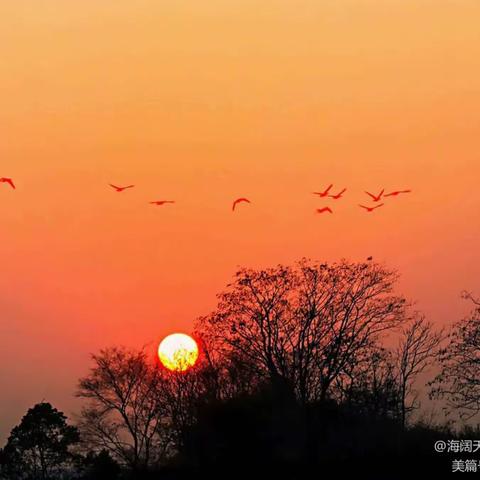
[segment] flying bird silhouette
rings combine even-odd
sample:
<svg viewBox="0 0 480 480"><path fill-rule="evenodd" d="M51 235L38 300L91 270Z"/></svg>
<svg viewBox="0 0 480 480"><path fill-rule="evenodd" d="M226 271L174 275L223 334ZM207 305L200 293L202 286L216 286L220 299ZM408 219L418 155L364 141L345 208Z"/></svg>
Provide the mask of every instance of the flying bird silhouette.
<svg viewBox="0 0 480 480"><path fill-rule="evenodd" d="M320 214L327 212L331 214L333 213L332 209L329 207L323 207L325 208L320 208L316 209L316 211L319 215Z"/></svg>
<svg viewBox="0 0 480 480"><path fill-rule="evenodd" d="M379 208L383 206L384 206L383 202L382 204L377 205L373 207L368 207L360 204L359 207L363 208L364 209L368 212L370 213L374 211L374 210Z"/></svg>
<svg viewBox="0 0 480 480"><path fill-rule="evenodd" d="M247 203L251 203L251 201L249 199L245 198L241 197L243 198L239 198L234 201L232 207L232 211L235 211L236 206L240 203L244 202Z"/></svg>
<svg viewBox="0 0 480 480"><path fill-rule="evenodd" d="M172 200L161 200L159 201L153 201L149 202L150 204L158 206L162 206L166 204L173 204L176 202Z"/></svg>
<svg viewBox="0 0 480 480"><path fill-rule="evenodd" d="M135 187L133 186L135 185L130 185L122 187L111 184L108 185L112 187L112 188L116 190L116 192L122 192L127 189Z"/></svg>
<svg viewBox="0 0 480 480"><path fill-rule="evenodd" d="M16 187L12 179L10 178L2 177L4 178L0 178L0 182L2 183L6 183L10 185L14 190Z"/></svg>
<svg viewBox="0 0 480 480"><path fill-rule="evenodd" d="M374 202L379 202L384 194L384 189L378 194L380 195L375 195L366 191L364 192L372 198Z"/></svg>
<svg viewBox="0 0 480 480"><path fill-rule="evenodd" d="M409 190L399 190L401 191L396 191L383 195L386 197L397 196L401 194L411 193L413 191Z"/></svg>
<svg viewBox="0 0 480 480"><path fill-rule="evenodd" d="M330 191L333 186L333 184L330 184L328 188L325 191L321 192L313 192L313 194L317 195L322 198L325 197L327 197Z"/></svg>
<svg viewBox="0 0 480 480"><path fill-rule="evenodd" d="M343 190L335 195L330 195L331 198L335 200L337 200L341 198L342 198L343 194L347 191L347 188L344 188Z"/></svg>

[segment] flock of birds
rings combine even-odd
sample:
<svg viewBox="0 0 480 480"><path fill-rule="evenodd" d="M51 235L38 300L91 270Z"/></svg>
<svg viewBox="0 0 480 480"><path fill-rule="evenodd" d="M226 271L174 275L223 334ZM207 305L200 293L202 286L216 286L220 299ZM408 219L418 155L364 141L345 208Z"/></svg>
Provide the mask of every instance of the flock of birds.
<svg viewBox="0 0 480 480"><path fill-rule="evenodd" d="M113 184L109 184L115 191L120 193L121 192L125 191L127 189L134 188L135 185L119 186ZM169 204L173 204L176 202L173 200L157 200L153 201L148 202L153 205L160 206L161 206ZM236 206L241 203L243 202L247 203L251 203L251 202L248 198L242 197L241 198L237 198L233 203L232 207L232 211L235 211Z"/></svg>
<svg viewBox="0 0 480 480"><path fill-rule="evenodd" d="M361 204L357 205L368 213L372 213L377 209L384 206L386 203L380 203L383 198L392 197L396 197L402 194L412 193L410 189L393 191L389 193L385 193L385 189L382 189L378 195L373 194L365 190L365 194L369 196L371 200L375 205L371 206ZM331 196L330 192L333 187L333 184L330 184L327 189L321 192L313 192L313 194L323 198L329 197L335 200L340 200L348 189L345 188L336 194L332 195ZM319 214L328 213L332 214L333 210L327 206L328 207L319 208L315 211Z"/></svg>
<svg viewBox="0 0 480 480"><path fill-rule="evenodd" d="M402 194L411 193L411 190L401 190L393 191L389 193L385 193L385 189L382 189L378 196L365 190L365 194L369 196L374 204L375 205L371 206L361 204L357 205L368 213L372 213L377 209L386 205L382 202L381 204L382 199L389 197L396 197ZM311 192L321 198L330 198L336 201L342 199L347 189L347 187L335 194L330 194L330 193L334 185L330 184L324 191L318 192ZM108 185L118 193L123 192L128 189L134 188L135 185L118 186L113 184ZM242 203L253 203L247 198L241 197L234 200L232 206L232 211L235 211L236 207ZM175 203L175 200L155 200L148 203L157 206L162 206ZM11 188L16 189L15 184L11 178L4 177L0 178L0 183L4 183L10 186ZM332 208L328 206L320 208L316 208L316 212L319 214L328 213L333 214Z"/></svg>

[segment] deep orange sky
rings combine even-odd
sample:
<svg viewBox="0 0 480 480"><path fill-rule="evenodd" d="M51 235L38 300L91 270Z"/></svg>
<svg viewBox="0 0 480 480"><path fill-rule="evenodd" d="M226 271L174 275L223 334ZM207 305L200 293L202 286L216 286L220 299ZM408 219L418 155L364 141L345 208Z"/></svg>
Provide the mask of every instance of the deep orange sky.
<svg viewBox="0 0 480 480"><path fill-rule="evenodd" d="M440 325L458 319L468 308L458 297L462 288L480 292L479 162L480 110L480 3L476 0L212 0L203 2L188 0L3 0L0 4L0 176L12 176L19 185L16 192L0 184L1 245L0 258L0 439L30 406L44 398L70 414L78 405L72 396L78 377L86 372L90 353L112 344L140 346L175 330L190 332L194 318L214 307L216 293L227 283L238 265L265 266L306 256L321 260L374 258L402 271L400 291L418 302L417 307ZM414 194L392 201L374 215L366 215L355 205L364 199L363 189L414 188ZM314 216L313 209L324 204L310 194L332 182L350 190L332 216ZM246 195L255 203L230 214L231 200ZM117 195L106 184L136 183L136 189ZM177 199L177 205L157 209L146 202L163 198Z"/></svg>

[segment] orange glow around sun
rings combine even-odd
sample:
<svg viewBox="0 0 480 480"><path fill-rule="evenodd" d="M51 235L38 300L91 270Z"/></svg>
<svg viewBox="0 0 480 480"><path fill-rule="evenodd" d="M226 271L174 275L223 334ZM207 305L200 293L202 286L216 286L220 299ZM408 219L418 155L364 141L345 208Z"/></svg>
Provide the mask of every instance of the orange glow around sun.
<svg viewBox="0 0 480 480"><path fill-rule="evenodd" d="M199 352L197 343L193 338L185 334L180 333L176 333L166 336L161 342L158 348L158 355L160 360L164 367L172 371L185 371L194 366L198 358Z"/></svg>

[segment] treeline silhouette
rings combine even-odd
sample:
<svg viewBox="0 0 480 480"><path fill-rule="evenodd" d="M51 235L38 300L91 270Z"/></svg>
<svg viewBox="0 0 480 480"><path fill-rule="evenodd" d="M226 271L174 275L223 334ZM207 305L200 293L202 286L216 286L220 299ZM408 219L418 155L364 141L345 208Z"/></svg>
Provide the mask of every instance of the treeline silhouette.
<svg viewBox="0 0 480 480"><path fill-rule="evenodd" d="M419 415L421 387L427 370L433 376L427 386L431 398L443 398L446 409L455 416L474 416L480 409L479 364L477 358L480 345L480 304L472 295L464 294L474 303L472 315L454 324L448 334L438 330L394 290L399 275L369 258L366 262L317 263L307 260L263 270L240 269L231 284L219 295L216 311L197 320L195 334L202 351L196 366L184 372L167 372L152 354L119 347L107 348L94 355L92 369L79 381L76 395L85 401L82 410L71 425L63 414L44 401L32 407L14 429L0 454L0 477L6 479L42 480L75 478L89 480L184 478L196 475L214 477L258 475L303 479L312 470L318 478L333 474L363 476L373 479L403 478L413 471L446 476L451 470L452 455L434 453L435 441L474 438L479 432L471 427L458 428L449 420L426 421Z"/></svg>

